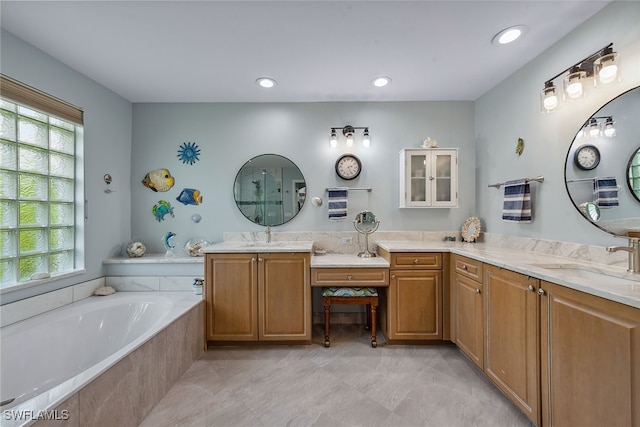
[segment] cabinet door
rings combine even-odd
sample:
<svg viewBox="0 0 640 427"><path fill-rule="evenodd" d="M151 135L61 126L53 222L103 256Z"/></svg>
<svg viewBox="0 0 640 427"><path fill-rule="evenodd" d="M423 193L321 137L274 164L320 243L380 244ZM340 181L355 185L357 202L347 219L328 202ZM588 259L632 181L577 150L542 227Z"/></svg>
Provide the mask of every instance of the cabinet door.
<svg viewBox="0 0 640 427"><path fill-rule="evenodd" d="M259 340L311 340L311 292L309 274L309 254L287 253L277 254L259 254L258 262L259 280L258 292L259 308Z"/></svg>
<svg viewBox="0 0 640 427"><path fill-rule="evenodd" d="M541 354L543 426L640 426L640 309L634 308L543 281L542 288L546 292L541 301Z"/></svg>
<svg viewBox="0 0 640 427"><path fill-rule="evenodd" d="M257 305L257 281L256 254L206 254L206 278L204 296L205 300L207 340L234 341L250 341L258 339Z"/></svg>
<svg viewBox="0 0 640 427"><path fill-rule="evenodd" d="M431 166L431 172L428 179L431 185L431 193L432 195L431 206L436 207L456 207L458 203L457 200L457 150L439 150L432 153Z"/></svg>
<svg viewBox="0 0 640 427"><path fill-rule="evenodd" d="M442 340L442 272L425 270L392 270L388 298L389 311L388 316L388 329L389 339L404 340Z"/></svg>
<svg viewBox="0 0 640 427"><path fill-rule="evenodd" d="M538 280L510 271L486 265L484 282L486 311L485 338L485 373L534 423L538 425L539 413L538 393L539 381L538 353L539 347L538 313L539 307Z"/></svg>
<svg viewBox="0 0 640 427"><path fill-rule="evenodd" d="M457 149L405 149L400 152L400 208L425 207L457 207L457 180L458 176Z"/></svg>
<svg viewBox="0 0 640 427"><path fill-rule="evenodd" d="M481 284L459 274L455 274L454 279L454 283L455 305L454 309L455 317L455 341L458 346L469 358L473 362L482 369L483 368L484 336L484 332L482 286Z"/></svg>

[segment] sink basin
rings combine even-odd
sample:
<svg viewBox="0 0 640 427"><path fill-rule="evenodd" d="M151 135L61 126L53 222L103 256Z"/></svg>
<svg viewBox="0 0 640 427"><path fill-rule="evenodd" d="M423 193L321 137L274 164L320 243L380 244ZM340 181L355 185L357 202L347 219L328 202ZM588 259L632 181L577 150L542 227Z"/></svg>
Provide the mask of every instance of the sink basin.
<svg viewBox="0 0 640 427"><path fill-rule="evenodd" d="M240 244L240 246L247 247L270 247L277 248L295 246L295 242L278 241L276 242L244 242Z"/></svg>
<svg viewBox="0 0 640 427"><path fill-rule="evenodd" d="M577 279L581 282L595 282L613 285L624 285L628 286L635 281L640 281L640 276L636 277L630 273L624 272L613 272L606 271L593 267L578 264L566 263L542 263L540 264L528 264L532 267L555 271L559 276L568 280Z"/></svg>

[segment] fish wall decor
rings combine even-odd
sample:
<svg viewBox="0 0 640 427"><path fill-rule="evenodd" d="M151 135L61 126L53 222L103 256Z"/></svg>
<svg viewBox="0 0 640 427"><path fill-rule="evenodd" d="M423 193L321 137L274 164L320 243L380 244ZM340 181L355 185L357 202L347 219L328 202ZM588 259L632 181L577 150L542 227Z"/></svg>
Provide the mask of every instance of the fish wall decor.
<svg viewBox="0 0 640 427"><path fill-rule="evenodd" d="M196 189L184 188L176 199L176 200L185 205L198 205L202 203L203 198L200 191Z"/></svg>
<svg viewBox="0 0 640 427"><path fill-rule="evenodd" d="M164 168L153 170L147 173L142 181L143 185L148 188L155 192L165 192L172 188L175 183L175 179L171 175L168 169Z"/></svg>

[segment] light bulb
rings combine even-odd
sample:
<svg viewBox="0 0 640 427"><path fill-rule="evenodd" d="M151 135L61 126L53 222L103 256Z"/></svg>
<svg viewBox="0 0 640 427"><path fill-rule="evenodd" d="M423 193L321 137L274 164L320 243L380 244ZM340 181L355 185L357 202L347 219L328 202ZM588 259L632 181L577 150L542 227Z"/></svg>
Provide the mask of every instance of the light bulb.
<svg viewBox="0 0 640 427"><path fill-rule="evenodd" d="M618 67L614 62L604 66L599 72L599 78L600 82L604 84L608 84L614 81L618 74Z"/></svg>
<svg viewBox="0 0 640 427"><path fill-rule="evenodd" d="M578 80L578 81L571 82L567 87L567 92L568 96L572 99L576 99L583 95L583 87L582 82Z"/></svg>
<svg viewBox="0 0 640 427"><path fill-rule="evenodd" d="M330 142L330 146L334 149L337 145L337 135L334 128L331 132Z"/></svg>
<svg viewBox="0 0 640 427"><path fill-rule="evenodd" d="M544 108L547 110L552 110L556 108L558 104L558 99L554 92L553 94L550 95L544 98Z"/></svg>
<svg viewBox="0 0 640 427"><path fill-rule="evenodd" d="M348 133L346 141L346 145L349 147L352 147L353 145L353 135Z"/></svg>
<svg viewBox="0 0 640 427"><path fill-rule="evenodd" d="M371 143L370 137L368 132L368 128L367 127L364 131L362 143L363 147L368 148L370 147Z"/></svg>
<svg viewBox="0 0 640 427"><path fill-rule="evenodd" d="M613 137L616 135L616 131L612 117L609 117L606 119L604 133L606 137Z"/></svg>
<svg viewBox="0 0 640 427"><path fill-rule="evenodd" d="M596 138L600 136L600 128L598 124L596 119L592 118L589 123L588 132L590 137L592 138Z"/></svg>

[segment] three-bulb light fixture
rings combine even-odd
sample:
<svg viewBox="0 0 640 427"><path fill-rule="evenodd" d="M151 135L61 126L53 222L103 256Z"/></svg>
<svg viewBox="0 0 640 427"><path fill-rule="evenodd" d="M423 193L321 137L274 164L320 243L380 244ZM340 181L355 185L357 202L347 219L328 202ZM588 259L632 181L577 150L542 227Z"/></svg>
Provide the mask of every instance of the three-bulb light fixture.
<svg viewBox="0 0 640 427"><path fill-rule="evenodd" d="M615 123L612 116L594 116L596 117L591 117L578 133L577 137L582 138L586 137L593 138L597 138L603 135L606 137L611 138L616 136L616 130L614 124Z"/></svg>
<svg viewBox="0 0 640 427"><path fill-rule="evenodd" d="M588 91L588 85L591 84L595 87L602 85L607 85L619 81L621 78L619 55L613 51L613 43L610 44L601 49L568 68L564 70L545 82L544 87L541 93L541 108L543 112L551 112L560 107L560 100L556 85L554 80L567 73L562 80L563 88L562 100L569 101L576 101L586 96Z"/></svg>
<svg viewBox="0 0 640 427"><path fill-rule="evenodd" d="M332 127L331 130L330 143L331 147L336 147L338 143L338 136L336 130L341 129L343 134L346 138L346 143L347 147L352 147L354 142L354 136L355 130L363 130L362 147L369 148L371 144L371 141L368 127L356 127L349 125L342 127Z"/></svg>

